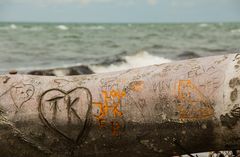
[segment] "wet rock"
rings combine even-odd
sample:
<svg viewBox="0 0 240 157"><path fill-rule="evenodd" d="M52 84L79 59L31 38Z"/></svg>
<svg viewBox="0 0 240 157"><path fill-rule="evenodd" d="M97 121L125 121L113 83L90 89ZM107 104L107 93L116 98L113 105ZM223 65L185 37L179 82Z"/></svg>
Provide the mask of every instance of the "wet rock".
<svg viewBox="0 0 240 157"><path fill-rule="evenodd" d="M34 75L38 75L51 76L55 76L54 72L52 71L54 70L33 70L35 71L31 71L26 74Z"/></svg>
<svg viewBox="0 0 240 157"><path fill-rule="evenodd" d="M77 75L90 74L94 74L94 73L89 67L84 65L79 65L81 66L76 66L64 68L47 69L45 70L36 70L28 72L27 74L33 75L37 75L52 76L68 76Z"/></svg>
<svg viewBox="0 0 240 157"><path fill-rule="evenodd" d="M81 66L77 66L71 67L69 69L69 75L77 75L90 74L94 74L94 73L88 66L82 65Z"/></svg>
<svg viewBox="0 0 240 157"><path fill-rule="evenodd" d="M182 59L189 59L202 57L196 53L192 51L184 51L184 52L178 55L177 58Z"/></svg>
<svg viewBox="0 0 240 157"><path fill-rule="evenodd" d="M118 57L115 58L107 58L102 62L99 64L97 65L102 65L107 66L113 64L126 62L127 61L122 58Z"/></svg>
<svg viewBox="0 0 240 157"><path fill-rule="evenodd" d="M109 65L119 63L123 63L127 61L123 58L121 57L127 55L127 51L124 51L119 54L112 56L107 57L101 62L96 65L100 65L107 66Z"/></svg>
<svg viewBox="0 0 240 157"><path fill-rule="evenodd" d="M19 73L15 70L11 70L10 69L9 74L13 74L12 75Z"/></svg>

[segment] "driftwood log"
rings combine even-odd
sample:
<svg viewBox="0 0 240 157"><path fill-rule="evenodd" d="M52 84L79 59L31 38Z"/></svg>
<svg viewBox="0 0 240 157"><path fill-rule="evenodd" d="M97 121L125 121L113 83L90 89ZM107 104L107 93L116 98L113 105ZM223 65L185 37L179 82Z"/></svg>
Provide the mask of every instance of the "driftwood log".
<svg viewBox="0 0 240 157"><path fill-rule="evenodd" d="M10 156L23 157L58 157L97 156L102 157L112 156L116 157L125 156L169 156L216 150L240 149L240 54L232 54L230 55L218 56L180 61L168 64L157 65L110 73L76 76L61 77L49 76L15 75L0 75L0 156L6 157Z"/></svg>

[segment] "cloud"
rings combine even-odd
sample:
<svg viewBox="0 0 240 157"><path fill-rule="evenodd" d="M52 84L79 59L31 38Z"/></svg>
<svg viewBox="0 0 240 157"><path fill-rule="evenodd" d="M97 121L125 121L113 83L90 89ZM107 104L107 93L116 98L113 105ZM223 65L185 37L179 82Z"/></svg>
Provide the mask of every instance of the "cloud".
<svg viewBox="0 0 240 157"><path fill-rule="evenodd" d="M69 4L74 3L86 4L93 3L106 3L114 1L115 0L2 0L6 2L4 3L8 2L12 4L13 3L22 3L41 4L39 3L46 4L66 4L71 3Z"/></svg>
<svg viewBox="0 0 240 157"><path fill-rule="evenodd" d="M110 3L114 1L112 0L71 0L74 2L80 2L78 3L83 4L96 3ZM68 0L64 0L67 1L64 3L67 3Z"/></svg>
<svg viewBox="0 0 240 157"><path fill-rule="evenodd" d="M91 0L80 0L80 4L87 4L91 2Z"/></svg>
<svg viewBox="0 0 240 157"><path fill-rule="evenodd" d="M1 2L11 4L34 4L38 5L39 4L46 5L50 5L73 4L78 4L85 5L94 3L109 4L107 3L122 4L126 5L131 4L136 4L140 3L144 1L148 4L152 6L156 5L157 4L159 0L119 0L121 1L117 0L0 0Z"/></svg>
<svg viewBox="0 0 240 157"><path fill-rule="evenodd" d="M147 0L147 3L152 6L155 6L157 4L158 0Z"/></svg>

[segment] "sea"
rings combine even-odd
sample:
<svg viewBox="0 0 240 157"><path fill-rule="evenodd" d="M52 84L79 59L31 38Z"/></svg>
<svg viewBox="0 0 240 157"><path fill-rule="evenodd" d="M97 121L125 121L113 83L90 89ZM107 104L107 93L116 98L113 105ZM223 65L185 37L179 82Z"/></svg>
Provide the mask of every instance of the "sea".
<svg viewBox="0 0 240 157"><path fill-rule="evenodd" d="M183 59L179 56L184 55L193 54L200 57L240 52L240 23L207 23L151 24L133 24L129 23L119 24L93 24L71 23L6 23L0 23L0 73L4 73L10 70L35 70L62 67L66 67L78 65L85 65L91 68L94 72L98 73L121 70L155 64L170 62Z"/></svg>
<svg viewBox="0 0 240 157"><path fill-rule="evenodd" d="M92 69L95 73L99 73L122 70L155 64L160 64L174 61L184 59L183 57L201 57L224 54L235 53L240 52L240 23L200 23L158 24L133 24L129 23L119 24L96 24L62 23L6 23L0 23L0 73L6 73L10 70L26 71L47 69L52 68L67 67L79 65L85 65ZM208 153L197 154L200 157L207 157Z"/></svg>

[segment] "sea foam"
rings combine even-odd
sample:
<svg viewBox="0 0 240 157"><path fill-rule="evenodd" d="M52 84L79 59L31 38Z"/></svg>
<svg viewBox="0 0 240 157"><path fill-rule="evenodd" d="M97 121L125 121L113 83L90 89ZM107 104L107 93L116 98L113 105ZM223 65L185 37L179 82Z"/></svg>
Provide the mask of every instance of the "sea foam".
<svg viewBox="0 0 240 157"><path fill-rule="evenodd" d="M234 29L229 32L233 33L240 33L240 29Z"/></svg>
<svg viewBox="0 0 240 157"><path fill-rule="evenodd" d="M68 30L69 28L67 26L63 25L59 25L55 27L61 30Z"/></svg>
<svg viewBox="0 0 240 157"><path fill-rule="evenodd" d="M17 26L15 24L11 24L10 27L12 29L17 29Z"/></svg>
<svg viewBox="0 0 240 157"><path fill-rule="evenodd" d="M92 70L97 73L111 72L114 71L127 70L127 69L139 67L151 65L158 64L166 63L171 62L171 60L161 57L150 54L146 51L142 51L135 54L136 55L128 56L124 56L123 59L127 62L125 62L118 64L113 64L106 66L91 66Z"/></svg>
<svg viewBox="0 0 240 157"><path fill-rule="evenodd" d="M198 27L208 27L208 24L204 23L202 23L198 25L200 26Z"/></svg>
<svg viewBox="0 0 240 157"><path fill-rule="evenodd" d="M98 25L99 26L94 26L88 28L91 30L104 30L106 28L104 26Z"/></svg>

